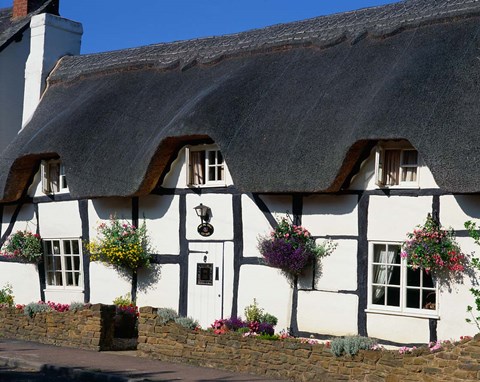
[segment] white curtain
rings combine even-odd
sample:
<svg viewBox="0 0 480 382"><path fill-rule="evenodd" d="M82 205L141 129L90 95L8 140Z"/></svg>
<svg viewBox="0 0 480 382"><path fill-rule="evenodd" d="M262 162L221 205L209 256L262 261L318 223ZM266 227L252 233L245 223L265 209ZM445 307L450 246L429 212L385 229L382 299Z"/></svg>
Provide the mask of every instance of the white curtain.
<svg viewBox="0 0 480 382"><path fill-rule="evenodd" d="M394 265L376 265L374 270L373 281L374 284L382 284L384 285L389 283L391 279L393 273ZM393 249L386 250L387 246L385 249L380 251L379 255L378 263L385 264L393 264L396 256L396 251ZM384 296L385 292L385 287L379 287L374 290L373 297L373 301L374 303L380 300Z"/></svg>
<svg viewBox="0 0 480 382"><path fill-rule="evenodd" d="M389 186L394 185L398 185L399 183L400 156L401 150L385 150L384 163L384 184Z"/></svg>
<svg viewBox="0 0 480 382"><path fill-rule="evenodd" d="M205 184L205 157L204 159L205 151L192 151L190 154L191 178L190 180L191 184L198 185Z"/></svg>

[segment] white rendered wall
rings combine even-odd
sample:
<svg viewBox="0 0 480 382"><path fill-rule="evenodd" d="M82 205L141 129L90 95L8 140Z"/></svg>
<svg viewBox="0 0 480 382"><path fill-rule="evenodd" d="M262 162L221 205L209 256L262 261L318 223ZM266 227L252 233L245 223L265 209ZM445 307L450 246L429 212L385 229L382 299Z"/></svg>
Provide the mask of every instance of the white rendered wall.
<svg viewBox="0 0 480 382"><path fill-rule="evenodd" d="M309 332L340 336L347 335L355 335L358 331L357 319L358 305L358 297L351 294L346 294L332 293L317 291L299 291L298 300L298 315L297 317L299 330Z"/></svg>
<svg viewBox="0 0 480 382"><path fill-rule="evenodd" d="M80 218L78 202L76 201L62 201L64 202L42 203L38 204L40 228L40 234L42 238L52 238L56 239L67 238L81 238L82 234L82 223Z"/></svg>
<svg viewBox="0 0 480 382"><path fill-rule="evenodd" d="M90 239L97 237L97 227L102 223L108 223L111 216L116 216L117 219L124 220L131 223L132 211L132 201L128 198L105 198L101 199L97 199L89 200L88 204L89 226L90 230L89 231Z"/></svg>
<svg viewBox="0 0 480 382"><path fill-rule="evenodd" d="M180 268L178 264L169 264L159 265L155 264L147 269L140 269L138 274L137 306L149 306L175 309L177 312L179 303L180 277Z"/></svg>
<svg viewBox="0 0 480 382"><path fill-rule="evenodd" d="M0 53L0 149L0 153L13 140L22 127L22 118L23 108L25 73L25 63L30 51L30 28L23 32L21 41L8 44Z"/></svg>
<svg viewBox="0 0 480 382"><path fill-rule="evenodd" d="M80 51L81 38L83 31L81 24L50 14L43 13L32 17L30 22L31 34L31 40L30 53L25 68L25 95L23 104L24 106L22 124L25 125L30 119L38 104L46 84L46 80L47 76L54 67L59 58L66 55L78 55Z"/></svg>
<svg viewBox="0 0 480 382"><path fill-rule="evenodd" d="M350 235L354 236L358 235L358 216L357 211L358 197L355 195L346 195L342 196L334 195L312 195L314 196L305 197L303 201L303 208L302 225L309 230L311 234L315 236L336 235Z"/></svg>
<svg viewBox="0 0 480 382"><path fill-rule="evenodd" d="M179 196L161 195L163 196L151 195L139 199L139 216L140 222L145 221L151 240L151 244L155 253L162 254L167 254L178 255L180 250L179 239Z"/></svg>
<svg viewBox="0 0 480 382"><path fill-rule="evenodd" d="M37 266L33 264L26 264L2 262L0 264L0 288L4 287L8 282L12 286L15 304L27 304L31 302L36 302L40 300L40 284Z"/></svg>
<svg viewBox="0 0 480 382"><path fill-rule="evenodd" d="M401 343L429 343L429 318L419 318L403 316L379 314L373 313L367 313L367 328L368 336L389 341Z"/></svg>
<svg viewBox="0 0 480 382"><path fill-rule="evenodd" d="M370 196L368 216L368 241L380 241L403 242L406 238L406 234L412 231L416 226L425 222L428 213L432 211L432 196L415 197L397 196Z"/></svg>
<svg viewBox="0 0 480 382"><path fill-rule="evenodd" d="M244 309L253 303L253 299L256 298L258 305L267 312L274 315L278 318L278 323L275 329L278 332L289 327L290 323L292 300L292 289L286 278L276 269L264 266L248 265L243 265L240 270L240 274L238 298L238 315L245 318Z"/></svg>
<svg viewBox="0 0 480 382"><path fill-rule="evenodd" d="M90 262L90 303L97 303L112 304L114 299L121 296L125 296L127 293L131 293L131 280L116 271L113 267L107 266L99 262Z"/></svg>
<svg viewBox="0 0 480 382"><path fill-rule="evenodd" d="M37 222L36 218L33 204L26 204L21 207L21 209L13 226L12 233L21 230L21 231L26 230L31 232L36 233L37 226ZM10 223L15 211L16 207L15 205L9 205L4 207L0 234L3 235L9 227Z"/></svg>

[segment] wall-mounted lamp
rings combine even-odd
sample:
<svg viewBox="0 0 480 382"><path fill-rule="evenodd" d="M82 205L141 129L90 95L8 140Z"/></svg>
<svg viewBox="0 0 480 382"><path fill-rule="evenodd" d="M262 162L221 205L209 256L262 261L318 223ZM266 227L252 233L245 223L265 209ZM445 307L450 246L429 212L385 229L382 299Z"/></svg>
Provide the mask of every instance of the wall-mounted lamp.
<svg viewBox="0 0 480 382"><path fill-rule="evenodd" d="M194 207L195 210L197 214L201 219L202 223L206 223L209 222L211 215L211 211L210 207L206 206L201 203L198 206Z"/></svg>

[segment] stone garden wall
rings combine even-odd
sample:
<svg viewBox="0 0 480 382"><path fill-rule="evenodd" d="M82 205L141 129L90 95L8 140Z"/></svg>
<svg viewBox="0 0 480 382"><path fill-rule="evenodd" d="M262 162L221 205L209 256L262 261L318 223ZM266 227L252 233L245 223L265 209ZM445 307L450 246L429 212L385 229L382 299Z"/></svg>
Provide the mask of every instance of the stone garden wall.
<svg viewBox="0 0 480 382"><path fill-rule="evenodd" d="M114 332L115 305L95 304L77 311L58 312L54 311L37 313L31 318L25 315L21 309L11 308L0 308L0 336L62 346L96 350L107 350L112 347Z"/></svg>
<svg viewBox="0 0 480 382"><path fill-rule="evenodd" d="M411 354L401 354L397 351L361 351L355 356L335 357L324 345L312 345L295 340L281 340L273 341L241 336L234 333L217 335L212 332L187 330L173 323L165 325L157 324L156 309L149 307L140 308L138 349L139 355L165 361L188 362L196 365L219 368L241 372L253 373L275 378L290 379L297 381L329 381L342 380L365 381L450 381L454 380L475 381L480 380L480 335L456 345L434 353L427 349L416 350Z"/></svg>

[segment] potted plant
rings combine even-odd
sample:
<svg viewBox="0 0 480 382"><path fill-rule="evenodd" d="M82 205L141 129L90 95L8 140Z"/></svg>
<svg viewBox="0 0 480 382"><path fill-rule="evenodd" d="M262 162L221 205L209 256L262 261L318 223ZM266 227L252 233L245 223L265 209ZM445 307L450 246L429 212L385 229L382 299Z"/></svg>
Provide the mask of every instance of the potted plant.
<svg viewBox="0 0 480 382"><path fill-rule="evenodd" d="M445 273L459 273L464 271L466 258L456 241L454 231L443 229L439 223L432 218L429 214L424 225L418 227L412 232L407 234L407 240L403 243L402 248L401 257L406 259L408 266L415 270L420 269L436 274Z"/></svg>
<svg viewBox="0 0 480 382"><path fill-rule="evenodd" d="M20 230L9 236L3 246L3 250L2 254L4 257L27 263L39 263L42 259L43 254L42 245L42 241L40 235L32 232Z"/></svg>

